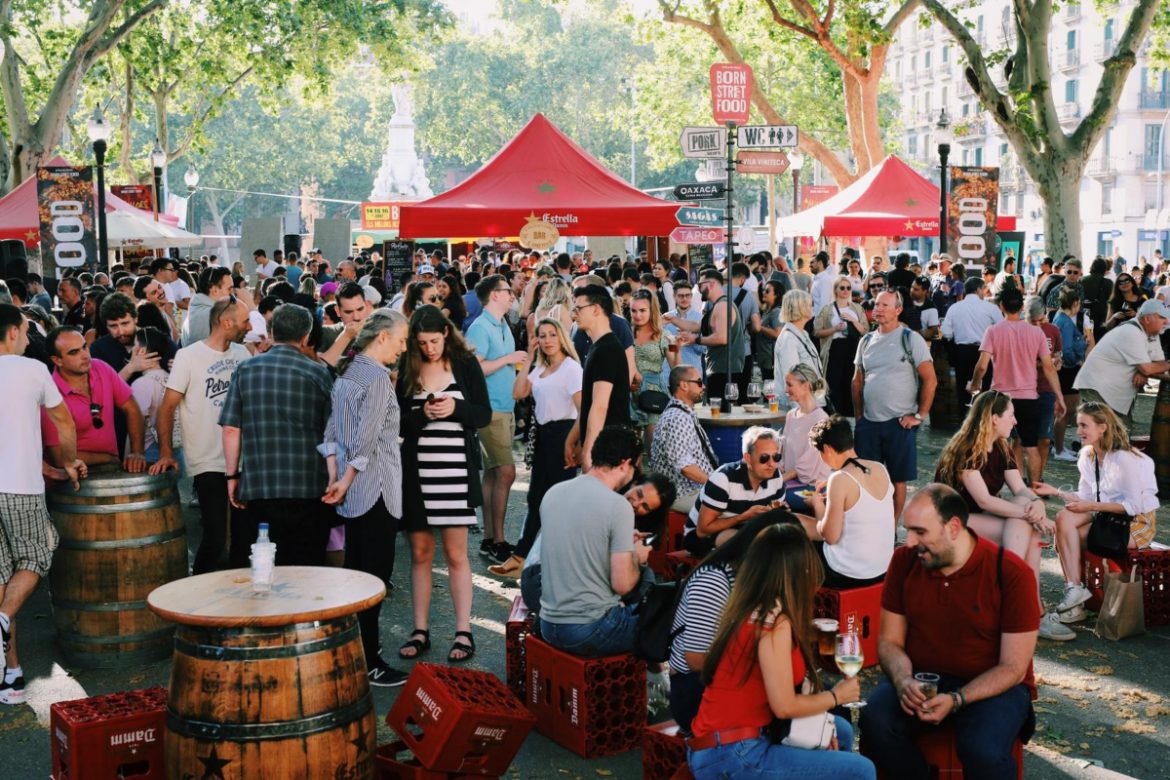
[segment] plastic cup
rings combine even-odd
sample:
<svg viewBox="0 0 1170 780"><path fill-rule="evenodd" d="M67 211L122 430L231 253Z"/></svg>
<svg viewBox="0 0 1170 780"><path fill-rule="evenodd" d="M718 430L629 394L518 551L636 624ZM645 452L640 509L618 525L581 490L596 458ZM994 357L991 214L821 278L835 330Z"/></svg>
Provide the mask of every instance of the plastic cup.
<svg viewBox="0 0 1170 780"><path fill-rule="evenodd" d="M721 409L716 405L712 405L710 408L710 412L712 419L718 419L721 413Z"/></svg>
<svg viewBox="0 0 1170 780"><path fill-rule="evenodd" d="M914 674L914 680L918 683L920 690L927 699L933 698L938 695L938 684L940 679L938 674L922 672Z"/></svg>
<svg viewBox="0 0 1170 780"><path fill-rule="evenodd" d="M834 655L835 651L835 638L840 624L835 619L819 618L813 621L818 634L818 651L821 655L830 657Z"/></svg>

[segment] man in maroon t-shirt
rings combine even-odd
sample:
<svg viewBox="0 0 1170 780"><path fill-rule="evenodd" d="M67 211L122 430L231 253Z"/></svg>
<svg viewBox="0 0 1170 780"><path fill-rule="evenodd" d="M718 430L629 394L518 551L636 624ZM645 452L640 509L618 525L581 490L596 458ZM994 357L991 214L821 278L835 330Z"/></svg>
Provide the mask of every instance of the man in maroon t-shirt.
<svg viewBox="0 0 1170 780"><path fill-rule="evenodd" d="M1040 620L1034 574L1022 559L967 530L968 508L954 489L937 483L923 488L908 504L902 519L907 532L906 545L895 552L885 579L878 655L887 678L879 685L862 714L863 752L891 777L912 779L929 777L928 765L912 739L949 719L955 724L957 752L967 778L1015 778L1017 771L1011 752L1016 737L1029 738L1035 722L1031 702L1036 696L1032 662ZM939 674L938 693L929 699L915 680L915 673Z"/></svg>

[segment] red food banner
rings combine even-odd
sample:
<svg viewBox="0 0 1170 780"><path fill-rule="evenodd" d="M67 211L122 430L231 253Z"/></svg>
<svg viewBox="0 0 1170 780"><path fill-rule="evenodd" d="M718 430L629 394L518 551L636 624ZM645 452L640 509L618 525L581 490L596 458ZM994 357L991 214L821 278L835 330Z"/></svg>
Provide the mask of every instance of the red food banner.
<svg viewBox="0 0 1170 780"><path fill-rule="evenodd" d="M949 171L948 233L952 252L970 271L973 267L986 266L998 271L998 254L999 240L997 234L998 181L999 171L998 167L952 166Z"/></svg>
<svg viewBox="0 0 1170 780"><path fill-rule="evenodd" d="M362 202L360 210L361 230L398 230L400 219L400 206L405 205L401 202Z"/></svg>
<svg viewBox="0 0 1170 780"><path fill-rule="evenodd" d="M839 189L836 185L801 185L801 191L799 209L803 210L814 207L827 200L838 193Z"/></svg>
<svg viewBox="0 0 1170 780"><path fill-rule="evenodd" d="M137 208L153 213L154 209L154 195L152 185L114 185L110 187L111 193Z"/></svg>
<svg viewBox="0 0 1170 780"><path fill-rule="evenodd" d="M710 69L710 84L712 99L714 121L718 124L734 123L738 125L745 124L749 119L753 81L753 73L751 67L745 64L714 63Z"/></svg>
<svg viewBox="0 0 1170 780"><path fill-rule="evenodd" d="M97 245L95 225L95 195L92 166L49 166L37 168L37 193L42 259L53 258L57 268L93 267L97 260Z"/></svg>

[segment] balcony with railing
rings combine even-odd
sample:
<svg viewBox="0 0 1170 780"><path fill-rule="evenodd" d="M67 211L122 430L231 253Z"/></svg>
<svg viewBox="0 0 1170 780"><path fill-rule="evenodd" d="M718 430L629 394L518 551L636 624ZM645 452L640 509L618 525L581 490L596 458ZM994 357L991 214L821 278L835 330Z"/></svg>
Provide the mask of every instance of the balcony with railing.
<svg viewBox="0 0 1170 780"><path fill-rule="evenodd" d="M1079 104L1075 102L1068 102L1057 105L1056 112L1058 120L1062 122L1071 122L1080 118L1081 114L1081 110Z"/></svg>
<svg viewBox="0 0 1170 780"><path fill-rule="evenodd" d="M984 140L987 135L987 119L982 114L963 118L955 123L953 129L953 134L956 141L963 144L972 143Z"/></svg>
<svg viewBox="0 0 1170 780"><path fill-rule="evenodd" d="M1059 52L1056 61L1058 68L1062 70L1068 70L1078 68L1081 64L1080 49L1067 49L1062 52Z"/></svg>
<svg viewBox="0 0 1170 780"><path fill-rule="evenodd" d="M1140 91L1139 98L1139 104L1141 109L1165 110L1170 107L1170 90L1164 89L1155 90L1142 88Z"/></svg>
<svg viewBox="0 0 1170 780"><path fill-rule="evenodd" d="M1022 167L1018 161L1008 161L1000 164L999 181L1001 189L1008 190L1016 190L1021 189L1024 185L1024 176Z"/></svg>
<svg viewBox="0 0 1170 780"><path fill-rule="evenodd" d="M1065 5L1063 17L1067 21L1074 21L1081 18L1081 7L1080 3L1069 3Z"/></svg>
<svg viewBox="0 0 1170 780"><path fill-rule="evenodd" d="M1146 152L1142 154L1141 159L1142 171L1149 173L1156 173L1160 171L1170 171L1170 162L1163 156L1153 153Z"/></svg>
<svg viewBox="0 0 1170 780"><path fill-rule="evenodd" d="M1116 177L1118 172L1119 164L1118 160L1112 156L1103 154L1099 154L1090 159L1086 167L1086 172L1089 177L1106 179Z"/></svg>
<svg viewBox="0 0 1170 780"><path fill-rule="evenodd" d="M1102 63L1111 57L1115 54L1118 42L1118 38L1108 38L1094 44L1094 58L1097 63Z"/></svg>

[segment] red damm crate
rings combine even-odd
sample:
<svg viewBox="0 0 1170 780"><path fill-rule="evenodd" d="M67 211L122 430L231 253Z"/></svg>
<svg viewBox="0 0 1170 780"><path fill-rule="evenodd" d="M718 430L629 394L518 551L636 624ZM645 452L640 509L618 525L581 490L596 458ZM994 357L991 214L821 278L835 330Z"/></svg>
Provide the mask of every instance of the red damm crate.
<svg viewBox="0 0 1170 780"><path fill-rule="evenodd" d="M1146 627L1170 625L1170 547L1156 543L1150 548L1143 550L1130 550L1125 567L1127 571L1136 564L1143 583L1143 602ZM1107 561L1084 550L1083 577L1085 585L1094 595L1086 604L1087 609L1099 611L1103 597L1105 571L1120 571L1119 563L1112 561Z"/></svg>
<svg viewBox="0 0 1170 780"><path fill-rule="evenodd" d="M663 538L660 543L656 544L649 557L648 564L652 570L664 579L674 579L675 567L667 557L671 553L682 550L682 544L684 529L687 518L686 514L670 510L667 514Z"/></svg>
<svg viewBox="0 0 1170 780"><path fill-rule="evenodd" d="M486 672L418 662L385 720L426 769L483 776L498 776L505 772L536 720L498 677Z"/></svg>
<svg viewBox="0 0 1170 780"><path fill-rule="evenodd" d="M857 630L860 636L865 660L863 666L867 668L878 664L877 647L883 583L870 586L844 590L825 588L818 590L815 599L815 617L838 620L839 631Z"/></svg>
<svg viewBox="0 0 1170 780"><path fill-rule="evenodd" d="M686 748L684 739L678 735L679 726L674 720L646 726L643 731L642 750L643 780L671 780L679 768L686 765Z"/></svg>
<svg viewBox="0 0 1170 780"><path fill-rule="evenodd" d="M138 780L164 780L167 689L157 687L52 704L50 708L50 736L53 780L112 780L123 778Z"/></svg>
<svg viewBox="0 0 1170 780"><path fill-rule="evenodd" d="M565 653L531 635L527 639L528 694L527 705L537 719L537 730L559 744L585 758L613 755L639 746L647 714L646 664L630 654L595 658L584 658Z"/></svg>
<svg viewBox="0 0 1170 780"><path fill-rule="evenodd" d="M506 625L505 640L506 683L521 701L525 700L526 683L525 646L524 639L534 631L535 616L527 608L519 594L514 600Z"/></svg>
<svg viewBox="0 0 1170 780"><path fill-rule="evenodd" d="M702 560L696 557L686 550L681 549L666 554L666 565L668 573L665 579L680 580L692 571Z"/></svg>
<svg viewBox="0 0 1170 780"><path fill-rule="evenodd" d="M417 759L410 755L405 743L399 741L379 746L376 750L375 757L376 780L472 780L484 780L493 776L461 774L436 771L424 768Z"/></svg>
<svg viewBox="0 0 1170 780"><path fill-rule="evenodd" d="M915 738L915 743L922 752L931 769L931 776L944 780L963 780L964 774L962 765L955 749L954 730L951 725L945 723L939 728L926 732ZM1023 762L1023 744L1017 739L1013 745L1012 753L1017 766L1017 780L1023 780L1024 775ZM879 770L877 774L879 780L898 780ZM860 747L862 755L867 755L864 739Z"/></svg>

